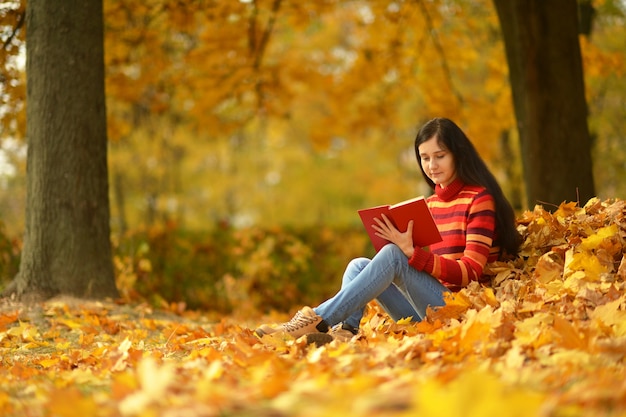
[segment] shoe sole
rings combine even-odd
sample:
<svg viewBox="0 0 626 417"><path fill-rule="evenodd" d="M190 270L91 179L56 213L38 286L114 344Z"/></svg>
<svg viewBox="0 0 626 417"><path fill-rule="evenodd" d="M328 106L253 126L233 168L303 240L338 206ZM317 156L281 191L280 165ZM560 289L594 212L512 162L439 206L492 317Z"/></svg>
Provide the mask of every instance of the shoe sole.
<svg viewBox="0 0 626 417"><path fill-rule="evenodd" d="M267 335L272 334L276 332L276 330L267 325L262 325L254 331L255 333L258 337L262 337L265 335Z"/></svg>

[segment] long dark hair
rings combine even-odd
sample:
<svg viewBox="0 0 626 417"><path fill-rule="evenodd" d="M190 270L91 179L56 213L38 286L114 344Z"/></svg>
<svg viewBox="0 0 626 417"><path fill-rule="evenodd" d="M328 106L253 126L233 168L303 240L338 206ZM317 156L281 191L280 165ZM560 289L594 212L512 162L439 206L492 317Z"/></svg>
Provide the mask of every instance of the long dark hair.
<svg viewBox="0 0 626 417"><path fill-rule="evenodd" d="M433 190L435 185L425 172L420 161L419 145L436 136L439 144L453 154L457 177L466 184L482 186L491 194L495 202L496 226L496 235L501 249L502 255L517 256L521 239L516 227L514 210L504 195L497 181L486 165L465 133L452 121L446 118L434 118L421 127L415 139L415 152L423 177Z"/></svg>

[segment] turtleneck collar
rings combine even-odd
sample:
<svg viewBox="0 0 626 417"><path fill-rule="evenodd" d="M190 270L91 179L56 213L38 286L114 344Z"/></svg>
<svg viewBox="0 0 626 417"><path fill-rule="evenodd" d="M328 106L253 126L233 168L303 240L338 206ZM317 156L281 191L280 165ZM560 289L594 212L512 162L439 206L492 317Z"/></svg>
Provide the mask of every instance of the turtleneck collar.
<svg viewBox="0 0 626 417"><path fill-rule="evenodd" d="M437 196L441 199L445 201L449 201L453 199L464 186L465 185L458 177L446 187L442 188L438 183L435 187L435 192Z"/></svg>

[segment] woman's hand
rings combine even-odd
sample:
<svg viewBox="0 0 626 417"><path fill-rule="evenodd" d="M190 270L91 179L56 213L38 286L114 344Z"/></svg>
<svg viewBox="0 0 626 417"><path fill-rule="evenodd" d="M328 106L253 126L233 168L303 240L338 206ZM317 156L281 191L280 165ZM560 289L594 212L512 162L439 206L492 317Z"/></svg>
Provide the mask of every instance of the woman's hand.
<svg viewBox="0 0 626 417"><path fill-rule="evenodd" d="M373 225L374 230L376 231L376 235L381 237L395 244L401 249L406 256L410 258L413 254L414 250L412 238L413 220L409 221L406 233L400 232L393 224L386 215L382 214L382 219L375 218L376 224Z"/></svg>

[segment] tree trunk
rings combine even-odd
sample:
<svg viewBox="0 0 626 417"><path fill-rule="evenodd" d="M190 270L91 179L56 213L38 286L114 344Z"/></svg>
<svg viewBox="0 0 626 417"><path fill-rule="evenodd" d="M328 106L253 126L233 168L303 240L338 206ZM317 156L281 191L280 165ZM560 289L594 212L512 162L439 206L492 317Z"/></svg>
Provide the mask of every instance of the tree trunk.
<svg viewBox="0 0 626 417"><path fill-rule="evenodd" d="M27 182L26 227L20 270L8 290L20 299L39 300L60 294L90 298L116 297L118 293L115 286L110 239L105 98L104 93L103 19L102 0L29 0L27 6L27 64Z"/></svg>
<svg viewBox="0 0 626 417"><path fill-rule="evenodd" d="M582 204L595 195L592 170L591 141L588 127L582 63L578 33L577 0L494 0L504 39L520 141L528 207L532 207L539 202L557 205L564 201L578 201Z"/></svg>

